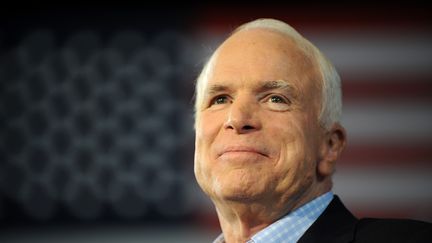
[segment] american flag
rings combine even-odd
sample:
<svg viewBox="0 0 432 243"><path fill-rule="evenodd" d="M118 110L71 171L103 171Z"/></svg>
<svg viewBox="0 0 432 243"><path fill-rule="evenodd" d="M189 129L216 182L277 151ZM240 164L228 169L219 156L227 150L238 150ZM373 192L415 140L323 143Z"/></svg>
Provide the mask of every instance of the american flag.
<svg viewBox="0 0 432 243"><path fill-rule="evenodd" d="M348 136L347 148L338 162L333 191L341 197L348 208L358 217L400 217L431 221L432 217L432 98L432 41L431 16L428 8L388 5L350 7L318 6L252 6L221 7L209 6L202 11L198 33L202 39L201 43L212 43L203 51L211 52L238 25L257 18L268 17L279 19L289 24L318 47L335 65L342 79L344 105L342 123L347 130ZM211 219L217 217L207 210L207 217Z"/></svg>
<svg viewBox="0 0 432 243"><path fill-rule="evenodd" d="M432 17L430 8L412 2L401 5L393 1L391 3L346 5L285 4L277 5L271 3L215 5L203 4L180 9L161 8L156 10L144 5L140 8L127 7L67 8L20 8L15 11L3 6L0 16L0 232L0 242L69 242L72 234L78 242L209 242L221 231L214 207L197 186L193 174L193 117L192 112L193 80L207 57L237 25L259 18L268 17L283 20L292 26L324 52L335 65L343 80L344 105L342 122L348 133L348 145L339 161L334 178L334 192L340 196L348 208L357 216L413 218L432 222L432 111ZM111 223L118 223L118 227L110 227Z"/></svg>

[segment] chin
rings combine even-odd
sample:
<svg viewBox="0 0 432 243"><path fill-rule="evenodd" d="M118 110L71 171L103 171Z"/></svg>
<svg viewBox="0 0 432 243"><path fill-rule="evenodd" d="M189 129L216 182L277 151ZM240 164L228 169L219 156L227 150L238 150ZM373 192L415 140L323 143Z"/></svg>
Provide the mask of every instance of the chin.
<svg viewBox="0 0 432 243"><path fill-rule="evenodd" d="M220 184L214 187L215 189L215 196L220 199L227 201L247 202L251 201L255 201L263 197L267 191L264 185L267 184L256 180L251 183L246 183L243 181L235 181L230 183L226 183Z"/></svg>
<svg viewBox="0 0 432 243"><path fill-rule="evenodd" d="M262 198L262 194L255 194L237 193L230 193L232 194L220 195L219 198L221 198L225 201L237 202L242 203L246 203L255 202Z"/></svg>

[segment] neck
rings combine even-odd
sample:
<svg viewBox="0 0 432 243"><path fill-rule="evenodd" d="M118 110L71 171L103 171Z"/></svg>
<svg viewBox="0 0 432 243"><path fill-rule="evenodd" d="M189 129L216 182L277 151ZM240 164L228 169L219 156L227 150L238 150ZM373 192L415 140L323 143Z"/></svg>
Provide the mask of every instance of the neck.
<svg viewBox="0 0 432 243"><path fill-rule="evenodd" d="M226 243L243 243L249 240L253 235L262 230L276 221L280 218L319 196L330 190L329 188L325 190L314 190L304 192L302 196L285 200L274 200L247 202L232 201L214 200L218 216L224 237Z"/></svg>
<svg viewBox="0 0 432 243"><path fill-rule="evenodd" d="M256 233L265 228L278 218L282 216L265 206L258 203L252 203L244 204L240 202L224 202L223 205L216 203L216 207L218 216L224 236L225 242L229 243L240 242L244 243L252 237Z"/></svg>

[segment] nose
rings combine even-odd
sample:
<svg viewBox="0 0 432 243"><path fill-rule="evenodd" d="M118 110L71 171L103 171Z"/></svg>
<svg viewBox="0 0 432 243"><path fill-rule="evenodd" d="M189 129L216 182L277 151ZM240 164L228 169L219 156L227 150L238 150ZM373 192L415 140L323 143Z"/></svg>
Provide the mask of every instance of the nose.
<svg viewBox="0 0 432 243"><path fill-rule="evenodd" d="M243 99L235 99L230 106L224 127L225 129L229 130L233 130L239 134L243 134L253 132L261 129L261 123L260 119L258 115L258 108L254 102L250 99L241 98Z"/></svg>

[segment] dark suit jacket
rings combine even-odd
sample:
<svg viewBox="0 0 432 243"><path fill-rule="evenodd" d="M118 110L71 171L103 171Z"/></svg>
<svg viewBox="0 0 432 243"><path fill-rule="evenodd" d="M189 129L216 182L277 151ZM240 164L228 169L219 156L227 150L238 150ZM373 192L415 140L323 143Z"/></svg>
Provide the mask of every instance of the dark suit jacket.
<svg viewBox="0 0 432 243"><path fill-rule="evenodd" d="M338 243L359 242L357 243L389 242L402 243L400 242L427 243L432 243L432 224L424 222L412 220L392 219L374 219L370 218L360 219L355 218L346 208L336 195L327 208L298 241L300 243L325 242Z"/></svg>

